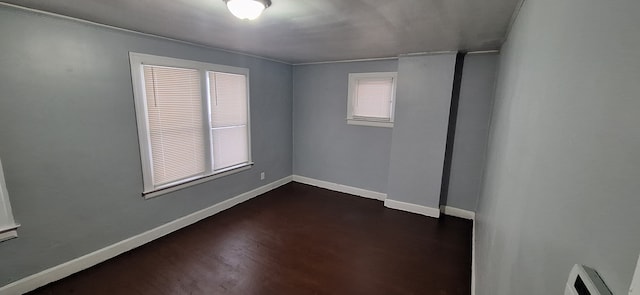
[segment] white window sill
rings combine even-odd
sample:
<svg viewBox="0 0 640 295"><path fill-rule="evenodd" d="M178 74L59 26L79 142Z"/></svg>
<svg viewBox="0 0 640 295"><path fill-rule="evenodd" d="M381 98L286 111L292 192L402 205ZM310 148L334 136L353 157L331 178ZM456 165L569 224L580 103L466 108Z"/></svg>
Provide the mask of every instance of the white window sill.
<svg viewBox="0 0 640 295"><path fill-rule="evenodd" d="M155 190L147 192L143 192L143 197L146 199L154 198L168 193L182 189L199 184L212 180L233 174L250 169L253 165L253 162L247 163L230 167L211 175L203 176L198 177L181 183L175 184L169 184L164 187L160 187Z"/></svg>
<svg viewBox="0 0 640 295"><path fill-rule="evenodd" d="M17 228L20 226L16 224L12 226L0 228L0 242L1 242L15 238L19 237L18 236L17 232Z"/></svg>
<svg viewBox="0 0 640 295"><path fill-rule="evenodd" d="M377 127L382 127L391 128L394 126L394 122L374 121L363 120L357 119L347 119L347 124L352 125L368 126Z"/></svg>

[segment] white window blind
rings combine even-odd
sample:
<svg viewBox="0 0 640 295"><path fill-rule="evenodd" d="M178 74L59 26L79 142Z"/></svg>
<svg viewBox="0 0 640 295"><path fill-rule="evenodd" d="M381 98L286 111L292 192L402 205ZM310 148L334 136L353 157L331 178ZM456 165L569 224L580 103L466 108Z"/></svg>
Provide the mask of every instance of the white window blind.
<svg viewBox="0 0 640 295"><path fill-rule="evenodd" d="M393 94L393 78L374 78L370 79L361 79L357 80L356 92L355 96L354 117L366 117L386 119L390 119L391 106Z"/></svg>
<svg viewBox="0 0 640 295"><path fill-rule="evenodd" d="M211 120L213 144L213 169L217 170L244 163L248 161L247 138L247 125L248 121L247 114L247 98L246 77L242 75L213 72L209 72L210 95L212 100L211 105Z"/></svg>
<svg viewBox="0 0 640 295"><path fill-rule="evenodd" d="M131 66L139 134L144 185L143 194L148 198L170 191L240 171L249 168L251 164L249 114L249 73L247 69L134 53L130 53Z"/></svg>
<svg viewBox="0 0 640 295"><path fill-rule="evenodd" d="M202 120L203 114L200 76L198 70L154 66L144 66L144 75L149 131L153 168L153 181L154 185L166 184L180 179L203 174L205 170L205 139L202 130Z"/></svg>
<svg viewBox="0 0 640 295"><path fill-rule="evenodd" d="M393 72L382 72L378 73L353 73L349 74L349 82L347 112L347 124L383 127L392 127L395 102L395 91L397 79L397 73Z"/></svg>

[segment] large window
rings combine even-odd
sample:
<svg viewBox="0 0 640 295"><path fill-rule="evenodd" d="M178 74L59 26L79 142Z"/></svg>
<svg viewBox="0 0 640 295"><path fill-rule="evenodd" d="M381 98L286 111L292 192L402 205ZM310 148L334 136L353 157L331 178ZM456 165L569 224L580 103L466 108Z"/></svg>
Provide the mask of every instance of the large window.
<svg viewBox="0 0 640 295"><path fill-rule="evenodd" d="M379 73L353 73L349 74L348 102L347 111L347 124L384 127L393 127L393 119L395 100L395 93L397 73L393 72L383 72Z"/></svg>
<svg viewBox="0 0 640 295"><path fill-rule="evenodd" d="M13 238L17 237L17 229L19 225L16 224L13 217L11 207L9 201L9 197L7 189L4 178L4 174L1 161L0 162L0 241L2 241Z"/></svg>
<svg viewBox="0 0 640 295"><path fill-rule="evenodd" d="M144 183L144 193L147 198L189 185L243 170L251 166L249 115L249 73L248 69L134 53L130 53L131 64Z"/></svg>

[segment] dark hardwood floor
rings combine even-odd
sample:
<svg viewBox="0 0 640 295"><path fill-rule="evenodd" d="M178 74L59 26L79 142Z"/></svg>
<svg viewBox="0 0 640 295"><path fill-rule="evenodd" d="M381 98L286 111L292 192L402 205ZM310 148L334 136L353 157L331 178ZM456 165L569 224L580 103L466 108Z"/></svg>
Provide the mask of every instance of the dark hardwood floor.
<svg viewBox="0 0 640 295"><path fill-rule="evenodd" d="M98 265L38 289L28 294L272 294L276 295L295 294L436 294L470 294L471 268L471 221L445 216L440 220L385 208L380 201L370 200L296 183L291 183Z"/></svg>

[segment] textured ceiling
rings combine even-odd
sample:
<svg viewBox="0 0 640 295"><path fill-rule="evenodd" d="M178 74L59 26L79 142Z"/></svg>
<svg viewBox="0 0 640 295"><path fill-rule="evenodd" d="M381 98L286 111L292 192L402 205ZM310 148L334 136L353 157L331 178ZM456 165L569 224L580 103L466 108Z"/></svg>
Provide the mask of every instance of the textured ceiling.
<svg viewBox="0 0 640 295"><path fill-rule="evenodd" d="M272 0L273 5L256 21L241 21L230 14L222 0L10 0L3 2L137 31L191 42L214 47L257 55L292 63L298 63L397 56L401 54L453 50L487 50L498 49L504 37L513 12L519 0Z"/></svg>

